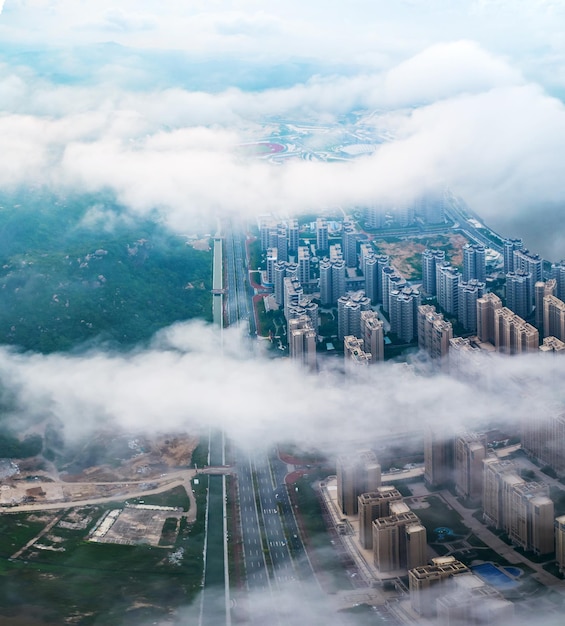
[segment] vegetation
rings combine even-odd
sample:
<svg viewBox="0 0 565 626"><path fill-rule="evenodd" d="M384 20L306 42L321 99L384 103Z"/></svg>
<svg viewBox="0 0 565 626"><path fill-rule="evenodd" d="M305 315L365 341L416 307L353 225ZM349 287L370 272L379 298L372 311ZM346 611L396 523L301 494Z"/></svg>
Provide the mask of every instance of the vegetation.
<svg viewBox="0 0 565 626"><path fill-rule="evenodd" d="M22 442L18 438L7 431L0 432L0 458L14 458L18 459L32 457L41 453L43 445L43 438L39 435L34 435L26 437Z"/></svg>
<svg viewBox="0 0 565 626"><path fill-rule="evenodd" d="M71 349L77 345L100 340L126 346L148 339L159 329L176 321L196 317L211 320L211 252L194 249L181 237L171 234L159 222L149 219L137 221L124 217L124 210L110 198L84 196L63 198L39 191L24 199L3 195L0 199L0 287L3 293L3 305L0 309L0 341L36 351L47 352Z"/></svg>
<svg viewBox="0 0 565 626"><path fill-rule="evenodd" d="M0 517L0 574L3 580L0 590L0 620L3 624L7 616L18 615L21 611L32 612L47 624L77 623L91 625L123 626L162 620L178 607L190 604L201 589L203 557L206 484L194 485L198 507L198 518L191 526L185 520L168 519L164 526L161 544L174 543L172 548L158 548L145 545L122 545L91 543L85 539L91 528L113 504L82 508L80 514L89 516L87 527L80 530L64 529L57 525L37 542L51 547L41 550L35 545L23 552L19 559L7 560L61 513L57 512L37 514L6 514ZM163 495L163 503L174 506L179 494L174 490Z"/></svg>

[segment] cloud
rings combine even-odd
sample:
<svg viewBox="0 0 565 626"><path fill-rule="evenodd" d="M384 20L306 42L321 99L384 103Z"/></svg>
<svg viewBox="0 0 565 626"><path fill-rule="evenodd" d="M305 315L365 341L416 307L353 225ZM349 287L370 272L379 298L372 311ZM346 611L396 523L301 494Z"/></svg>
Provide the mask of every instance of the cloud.
<svg viewBox="0 0 565 626"><path fill-rule="evenodd" d="M224 334L223 353L218 329L198 322L176 324L158 334L150 346L119 354L101 349L83 354L21 354L4 348L0 353L0 381L14 395L17 415L27 415L33 419L51 417L61 421L69 438L84 436L94 429L107 426L148 433L173 431L205 432L208 426L223 428L234 441L243 446L262 446L290 440L306 446L321 446L328 451L364 441L369 433L402 433L418 430L425 424L473 428L507 421L516 429L521 418L543 416L564 398L552 381L565 372L565 364L538 356L487 359L478 374L464 381L437 374L431 386L427 375L416 375L402 364L378 366L356 377L344 377L340 362L326 361L320 374L309 374L290 361L270 358L252 345L235 329Z"/></svg>

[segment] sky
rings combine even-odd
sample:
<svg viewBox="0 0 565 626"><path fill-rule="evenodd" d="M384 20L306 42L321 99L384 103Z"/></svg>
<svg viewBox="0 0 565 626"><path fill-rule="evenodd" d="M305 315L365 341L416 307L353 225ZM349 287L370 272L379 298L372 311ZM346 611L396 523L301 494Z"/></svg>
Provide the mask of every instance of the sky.
<svg viewBox="0 0 565 626"><path fill-rule="evenodd" d="M112 190L123 209L133 217L153 215L156 209L171 230L186 233L204 218L229 215L249 219L268 211L286 215L407 198L447 187L463 198L476 213L506 236L522 236L529 248L554 261L565 257L565 179L562 166L565 143L565 0L363 0L350 1L168 0L0 0L0 188L24 190L41 184L59 192ZM251 350L238 331L227 332L222 357L216 331L197 322L178 324L158 334L151 345L120 354L102 348L81 354L40 355L0 349L0 380L14 397L14 419L24 427L30 418L54 417L64 422L68 438L85 434L101 422L151 432L155 428L197 430L210 425L223 427L242 446L288 438L334 452L363 438L369 430L409 429L424 422L468 427L502 418L513 423L563 406L558 384L564 365L535 357L490 360L469 383L446 376L419 377L397 364L375 368L364 379L346 380L331 367L320 376L305 374L289 363L269 360L258 347ZM389 133L373 153L342 164L293 159L280 166L243 156L237 145L264 139L275 120L332 125L354 111L370 113L366 123Z"/></svg>

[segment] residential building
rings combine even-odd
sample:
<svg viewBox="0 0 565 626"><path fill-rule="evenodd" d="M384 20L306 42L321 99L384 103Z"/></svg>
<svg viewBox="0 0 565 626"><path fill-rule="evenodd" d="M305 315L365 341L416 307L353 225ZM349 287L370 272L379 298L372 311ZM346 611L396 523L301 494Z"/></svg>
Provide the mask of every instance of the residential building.
<svg viewBox="0 0 565 626"><path fill-rule="evenodd" d="M565 301L565 261L560 261L562 262L551 264L551 274L552 278L556 280L556 289L554 295L560 299Z"/></svg>
<svg viewBox="0 0 565 626"><path fill-rule="evenodd" d="M533 309L534 285L532 274L523 270L518 269L513 272L509 272L506 276L506 297L507 307L517 315L524 319L530 315Z"/></svg>
<svg viewBox="0 0 565 626"><path fill-rule="evenodd" d="M445 265L445 253L443 250L435 249L426 249L422 254L422 289L427 295L434 296L436 295L436 267L439 265Z"/></svg>
<svg viewBox="0 0 565 626"><path fill-rule="evenodd" d="M513 544L540 554L548 554L553 552L554 505L550 498L548 486L537 482L527 482L518 475L516 466L511 462L501 461L496 456L484 460L483 485L483 517L486 524L495 528L504 530Z"/></svg>
<svg viewBox="0 0 565 626"><path fill-rule="evenodd" d="M555 519L555 551L557 564L561 573L565 573L565 514L564 516L560 516Z"/></svg>
<svg viewBox="0 0 565 626"><path fill-rule="evenodd" d="M383 272L384 268L390 266L390 261L389 256L385 255L377 255L377 295L376 300L381 303L384 302L383 297Z"/></svg>
<svg viewBox="0 0 565 626"><path fill-rule="evenodd" d="M288 250L294 254L297 253L299 246L299 227L298 220L294 219L290 219L287 223L288 245Z"/></svg>
<svg viewBox="0 0 565 626"><path fill-rule="evenodd" d="M358 498L361 494L376 491L381 484L381 468L373 452L368 450L363 450L353 454L338 456L336 468L337 482L337 498L339 507L343 515L356 515L358 511Z"/></svg>
<svg viewBox="0 0 565 626"><path fill-rule="evenodd" d="M451 589L449 583L451 578L470 571L465 565L451 556L433 558L428 565L424 564L409 570L409 582L410 602L413 609L420 615L424 617L432 617L436 615L436 600Z"/></svg>
<svg viewBox="0 0 565 626"><path fill-rule="evenodd" d="M565 303L551 294L543 298L543 324L544 336L553 336L562 341L565 341Z"/></svg>
<svg viewBox="0 0 565 626"><path fill-rule="evenodd" d="M363 341L364 350L371 354L371 362L373 363L384 360L384 341L383 322L380 320L375 312L371 310L361 311L360 318L360 334Z"/></svg>
<svg viewBox="0 0 565 626"><path fill-rule="evenodd" d="M565 414L556 413L547 417L531 416L524 420L522 426L522 448L526 453L535 458L543 465L547 465L560 475L565 475Z"/></svg>
<svg viewBox="0 0 565 626"><path fill-rule="evenodd" d="M345 263L346 263L346 267L351 268L357 267L357 245L359 234L352 220L344 220L342 227L342 245Z"/></svg>
<svg viewBox="0 0 565 626"><path fill-rule="evenodd" d="M393 502L400 502L403 498L399 491L392 486L381 486L377 490L362 494L358 498L359 530L359 539L361 544L364 549L373 549L373 538L372 523L375 519L390 516L390 504Z"/></svg>
<svg viewBox="0 0 565 626"><path fill-rule="evenodd" d="M311 267L311 262L310 251L308 247L304 246L299 246L297 252L298 276L298 280L304 285L310 281Z"/></svg>
<svg viewBox="0 0 565 626"><path fill-rule="evenodd" d="M338 313L338 339L343 340L346 335L353 335L361 339L361 312L370 310L371 306L370 301L362 291L351 292L339 298L337 303Z"/></svg>
<svg viewBox="0 0 565 626"><path fill-rule="evenodd" d="M515 270L514 259L514 251L519 250L523 248L523 243L522 239L518 238L509 238L504 241L503 248L504 270L504 275Z"/></svg>
<svg viewBox="0 0 565 626"><path fill-rule="evenodd" d="M355 367L360 366L368 366L371 362L371 354L363 350L363 340L357 337L350 335L346 335L344 338L344 359L346 368L353 366Z"/></svg>
<svg viewBox="0 0 565 626"><path fill-rule="evenodd" d="M375 519L372 524L373 532L373 550L374 564L381 573L410 569L423 564L427 561L427 550L426 531L416 514L409 510L408 506L402 502L395 502L390 505L391 516Z"/></svg>
<svg viewBox="0 0 565 626"><path fill-rule="evenodd" d="M309 317L304 315L288 321L288 333L289 355L292 360L300 362L311 369L316 369L316 332L313 328Z"/></svg>
<svg viewBox="0 0 565 626"><path fill-rule="evenodd" d="M516 354L537 351L539 344L539 334L538 330L506 307L494 310L495 328L495 340L494 345L498 351L507 354Z"/></svg>
<svg viewBox="0 0 565 626"><path fill-rule="evenodd" d="M436 286L438 305L450 315L457 316L459 311L458 301L459 291L459 283L462 275L453 267L447 264L436 265Z"/></svg>
<svg viewBox="0 0 565 626"><path fill-rule="evenodd" d="M450 341L453 337L452 324L444 320L442 314L437 312L433 306L429 305L420 305L417 309L417 325L418 345L420 349L426 352L433 359L447 357L449 351Z"/></svg>
<svg viewBox="0 0 565 626"><path fill-rule="evenodd" d="M546 333L543 328L544 318L544 297L549 296L555 296L556 291L557 281L552 278L545 282L541 281L536 282L534 286L535 312L535 326L540 331L540 335L546 336L552 333Z"/></svg>
<svg viewBox="0 0 565 626"><path fill-rule="evenodd" d="M539 347L540 353L560 353L565 354L565 342L560 340L555 337L550 336L543 339L543 343Z"/></svg>
<svg viewBox="0 0 565 626"><path fill-rule="evenodd" d="M477 330L477 301L484 295L485 283L471 278L469 281L460 281L458 287L458 320L467 331L474 332Z"/></svg>
<svg viewBox="0 0 565 626"><path fill-rule="evenodd" d="M278 259L281 260L288 261L288 236L286 227L283 225L279 225L277 232L277 243Z"/></svg>
<svg viewBox="0 0 565 626"><path fill-rule="evenodd" d="M482 495L483 483L483 461L486 456L486 436L476 433L465 433L455 438L455 487L457 494L464 498L476 501L480 500Z"/></svg>
<svg viewBox="0 0 565 626"><path fill-rule="evenodd" d="M322 255L327 253L329 249L329 237L327 220L324 218L318 218L316 221L316 255L320 258Z"/></svg>
<svg viewBox="0 0 565 626"><path fill-rule="evenodd" d="M467 282L474 280L484 284L486 281L486 250L484 246L480 244L466 244L463 248L463 281Z"/></svg>
<svg viewBox="0 0 565 626"><path fill-rule="evenodd" d="M502 308L502 301L495 293L487 293L477 300L477 333L478 337L481 342L488 342L495 345L495 319L494 310Z"/></svg>
<svg viewBox="0 0 565 626"><path fill-rule="evenodd" d="M288 309L292 306L300 305L303 297L303 288L299 281L295 278L289 278L285 277L283 281L284 289L284 314L287 321L291 319L291 316Z"/></svg>
<svg viewBox="0 0 565 626"><path fill-rule="evenodd" d="M435 488L447 485L454 482L454 439L448 430L444 428L440 429L427 426L424 432L424 479L426 484L430 487Z"/></svg>
<svg viewBox="0 0 565 626"><path fill-rule="evenodd" d="M404 287L401 289L395 289L389 292L389 300L390 304L389 309L391 331L397 335L402 340L408 343L412 341L417 335L417 309L421 302L420 294L417 290L411 287Z"/></svg>
<svg viewBox="0 0 565 626"><path fill-rule="evenodd" d="M513 253L514 265L514 272L520 270L524 272L532 274L532 290L531 295L533 299L533 283L543 280L543 259L537 254L532 253L526 249L515 249Z"/></svg>

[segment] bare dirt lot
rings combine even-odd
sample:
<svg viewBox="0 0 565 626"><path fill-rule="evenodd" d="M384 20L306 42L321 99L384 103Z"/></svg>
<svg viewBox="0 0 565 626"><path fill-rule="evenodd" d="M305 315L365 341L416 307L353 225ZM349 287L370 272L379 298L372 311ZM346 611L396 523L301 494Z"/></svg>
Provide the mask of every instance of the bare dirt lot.
<svg viewBox="0 0 565 626"><path fill-rule="evenodd" d="M463 262L462 249L468 241L460 234L450 234L425 237L406 238L399 241L388 241L384 239L374 239L374 243L380 252L390 256L391 263L405 278L418 280L421 276L421 254L427 248L436 248L445 250L447 259L452 265L461 266Z"/></svg>

